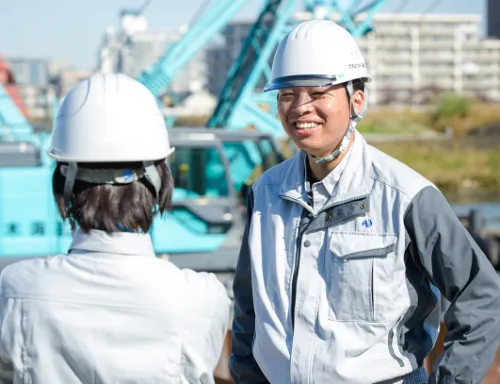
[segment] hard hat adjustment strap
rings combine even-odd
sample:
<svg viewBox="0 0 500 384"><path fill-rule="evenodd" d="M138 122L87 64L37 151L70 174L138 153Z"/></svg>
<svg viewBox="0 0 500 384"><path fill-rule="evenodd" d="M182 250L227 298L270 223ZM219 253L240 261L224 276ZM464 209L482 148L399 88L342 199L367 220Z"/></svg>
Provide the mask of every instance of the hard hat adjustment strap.
<svg viewBox="0 0 500 384"><path fill-rule="evenodd" d="M363 91L365 95L365 99L363 104L363 108L361 112L359 113L358 114L355 110L353 102L352 104L352 99L355 92L353 86L353 82L350 80L347 84L346 88L348 93L350 106L351 110L351 119L357 124L364 116L367 110L368 102L368 90L366 86L365 85Z"/></svg>
<svg viewBox="0 0 500 384"><path fill-rule="evenodd" d="M65 206L68 207L71 201L74 185L76 180L80 180L85 182L99 184L129 184L145 176L147 180L151 183L155 191L155 198L158 199L161 186L161 179L154 162L144 162L144 171L140 171L129 169L118 170L118 169L95 169L78 168L77 162L71 162L66 165L61 165L60 172L65 178L64 190L63 194Z"/></svg>
<svg viewBox="0 0 500 384"><path fill-rule="evenodd" d="M353 81L348 81L346 88L348 93L348 97L351 111L351 118L346 132L341 142L340 147L332 152L329 156L322 158L318 158L311 156L317 164L329 163L339 156L342 153L346 151L349 144L350 137L352 133L355 129L357 124L363 117L366 111L366 103L365 103L362 111L358 114L355 110L354 105L352 102L352 98L354 94ZM366 92L366 86L365 89Z"/></svg>
<svg viewBox="0 0 500 384"><path fill-rule="evenodd" d="M93 169L78 167L75 178L75 180L83 181L88 183L101 184L129 184L140 179L144 176L145 172L144 170L123 168L125 169ZM61 169L61 174L66 177L68 173L68 166L62 164Z"/></svg>
<svg viewBox="0 0 500 384"><path fill-rule="evenodd" d="M314 159L315 163L320 164L327 163L332 161L336 158L342 153L346 151L349 144L350 137L353 131L354 131L355 125L356 124L352 119L351 121L348 128L346 133L342 139L340 147L332 152L329 156L321 158L317 158L311 155L312 158Z"/></svg>
<svg viewBox="0 0 500 384"><path fill-rule="evenodd" d="M155 190L155 198L158 199L159 197L160 190L161 186L161 179L155 164L153 163L155 162L144 162L144 166L146 173L145 175L147 180L151 183Z"/></svg>
<svg viewBox="0 0 500 384"><path fill-rule="evenodd" d="M69 203L71 202L72 194L78 168L77 163L75 162L71 162L69 163L68 164L68 168L66 174L64 189L64 195L63 195L65 207L69 207Z"/></svg>

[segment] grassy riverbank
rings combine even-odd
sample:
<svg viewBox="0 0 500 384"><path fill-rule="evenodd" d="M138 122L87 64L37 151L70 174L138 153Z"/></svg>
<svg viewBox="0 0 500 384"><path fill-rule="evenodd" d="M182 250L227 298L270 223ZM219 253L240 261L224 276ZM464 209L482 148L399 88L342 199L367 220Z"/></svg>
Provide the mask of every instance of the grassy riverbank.
<svg viewBox="0 0 500 384"><path fill-rule="evenodd" d="M359 125L359 131L369 133L412 133L430 130L442 132L449 128L456 137L466 135L478 128L500 122L500 106L494 103L490 103L444 92L429 105L412 108L406 107L402 108L388 107L369 108L368 113Z"/></svg>
<svg viewBox="0 0 500 384"><path fill-rule="evenodd" d="M420 142L373 144L378 148L406 164L430 180L451 199L458 200L475 198L479 200L484 199L494 199L500 201L500 145L484 146L471 146L468 142L458 141L434 143L426 142Z"/></svg>
<svg viewBox="0 0 500 384"><path fill-rule="evenodd" d="M442 94L433 105L418 110L383 108L370 110L359 126L359 131L367 133L396 133L442 132L448 129L455 139L433 142L432 140L378 144L374 145L408 165L432 181L449 197L454 200L469 199L494 199L500 202L500 105L448 94Z"/></svg>

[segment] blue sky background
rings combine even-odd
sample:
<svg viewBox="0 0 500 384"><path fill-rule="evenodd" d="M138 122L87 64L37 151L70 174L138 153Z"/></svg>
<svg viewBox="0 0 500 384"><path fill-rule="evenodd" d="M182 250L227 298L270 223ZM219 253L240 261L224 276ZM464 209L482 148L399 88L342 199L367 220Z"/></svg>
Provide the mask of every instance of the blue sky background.
<svg viewBox="0 0 500 384"><path fill-rule="evenodd" d="M144 0L0 0L0 53L7 57L44 58L65 58L76 68L94 68L97 63L97 51L105 29L109 25L118 26L119 11L123 8L140 8ZM150 27L176 27L189 21L206 0L152 0L145 12ZM403 3L408 3L404 8L404 13L422 13L433 4L438 4L432 12L437 13L471 13L483 15L483 25L485 18L485 0L386 0L380 12L393 12L399 9ZM235 19L250 19L258 14L265 0L249 0L247 5ZM345 4L350 0L341 0Z"/></svg>

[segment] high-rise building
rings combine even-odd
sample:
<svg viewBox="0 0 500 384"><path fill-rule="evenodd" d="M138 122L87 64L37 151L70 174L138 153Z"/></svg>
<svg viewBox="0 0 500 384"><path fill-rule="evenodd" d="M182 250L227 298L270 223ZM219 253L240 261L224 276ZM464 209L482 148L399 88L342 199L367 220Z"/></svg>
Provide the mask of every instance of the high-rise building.
<svg viewBox="0 0 500 384"><path fill-rule="evenodd" d="M493 38L500 39L500 0L487 0L487 5L486 9L487 17L487 33L488 37Z"/></svg>
<svg viewBox="0 0 500 384"><path fill-rule="evenodd" d="M171 28L149 29L145 17L131 12L126 12L121 14L121 32L116 34L113 28L108 28L103 39L99 59L101 72L120 72L135 78L139 77L143 71L156 63L167 51L170 45L174 44L182 37L182 30ZM177 74L170 85L170 89L180 94L185 93L196 92L206 87L206 67L204 53L203 51L190 60Z"/></svg>
<svg viewBox="0 0 500 384"><path fill-rule="evenodd" d="M13 73L16 82L21 85L44 86L48 85L49 81L48 66L48 61L43 59L12 58L8 58L7 61Z"/></svg>
<svg viewBox="0 0 500 384"><path fill-rule="evenodd" d="M214 96L218 97L223 88L229 72L233 64L239 55L244 41L251 28L254 23L247 21L229 23L222 33L223 42L207 49L206 55L207 69L207 89Z"/></svg>
<svg viewBox="0 0 500 384"><path fill-rule="evenodd" d="M27 110L28 115L33 118L46 117L48 113L48 105L50 105L54 96L54 89L50 82L48 60L43 59L21 58L10 57L6 59L11 69L14 81L15 81L19 90L19 94Z"/></svg>

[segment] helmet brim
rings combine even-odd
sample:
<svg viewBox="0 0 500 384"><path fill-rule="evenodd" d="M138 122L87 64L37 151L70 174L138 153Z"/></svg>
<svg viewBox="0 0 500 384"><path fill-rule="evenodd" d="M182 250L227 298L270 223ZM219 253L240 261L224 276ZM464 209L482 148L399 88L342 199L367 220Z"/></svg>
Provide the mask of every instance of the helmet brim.
<svg viewBox="0 0 500 384"><path fill-rule="evenodd" d="M325 87L345 83L354 79L339 78L336 76L320 76L316 75L306 76L303 75L299 76L289 76L278 78L266 85L263 91L266 92L288 88L309 87ZM371 82L371 77L364 77L362 78L366 83Z"/></svg>

